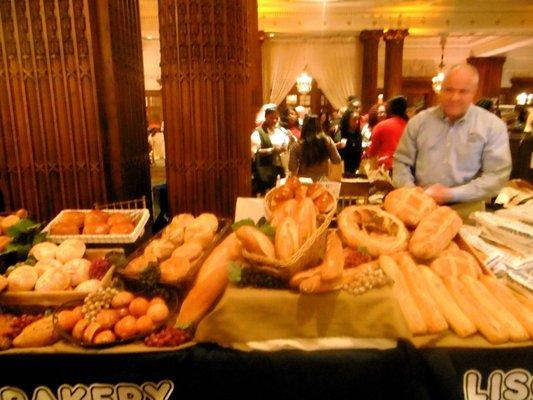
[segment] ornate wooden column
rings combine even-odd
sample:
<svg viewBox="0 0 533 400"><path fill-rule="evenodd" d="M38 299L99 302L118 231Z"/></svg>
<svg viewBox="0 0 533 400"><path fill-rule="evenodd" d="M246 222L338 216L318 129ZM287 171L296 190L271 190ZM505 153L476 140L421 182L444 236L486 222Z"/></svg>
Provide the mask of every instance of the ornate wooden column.
<svg viewBox="0 0 533 400"><path fill-rule="evenodd" d="M361 95L362 109L364 113L368 112L370 107L377 102L378 58L379 41L383 34L383 30L362 30L359 37L363 47L363 59L362 80Z"/></svg>
<svg viewBox="0 0 533 400"><path fill-rule="evenodd" d="M90 207L95 203L122 197L133 197L149 192L148 164L138 161L147 154L139 16L138 3L124 0L110 2L81 0L0 0L0 188L5 198L7 209L28 208L37 220L47 220L64 208ZM127 160L135 159L135 172Z"/></svg>
<svg viewBox="0 0 533 400"><path fill-rule="evenodd" d="M390 30L385 31L383 36L386 46L384 76L384 100L387 100L396 95L401 94L402 84L403 43L405 38L408 34L408 29L398 30Z"/></svg>
<svg viewBox="0 0 533 400"><path fill-rule="evenodd" d="M503 65L507 57L471 57L467 59L468 63L476 67L479 73L479 84L476 99L483 97L498 97L500 93Z"/></svg>
<svg viewBox="0 0 533 400"><path fill-rule="evenodd" d="M159 0L163 110L165 117L165 133L168 195L171 213L208 211L227 216L232 216L237 196L249 195L251 191L250 146L251 120L250 122L251 92L250 45L257 46L257 39L251 44L251 30L257 22L257 5L255 1L241 0Z"/></svg>

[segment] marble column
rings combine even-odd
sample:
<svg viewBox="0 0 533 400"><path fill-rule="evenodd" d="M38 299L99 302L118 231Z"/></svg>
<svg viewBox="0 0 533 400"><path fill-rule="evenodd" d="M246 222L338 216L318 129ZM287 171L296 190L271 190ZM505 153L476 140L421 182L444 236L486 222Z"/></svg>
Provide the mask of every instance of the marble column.
<svg viewBox="0 0 533 400"><path fill-rule="evenodd" d="M387 100L394 96L401 94L402 88L402 74L403 52L404 39L408 34L408 29L390 30L385 31L383 36L386 46L385 60L384 77L384 100Z"/></svg>
<svg viewBox="0 0 533 400"><path fill-rule="evenodd" d="M362 76L361 95L362 109L365 114L371 106L377 102L378 58L379 41L383 34L383 30L362 30L359 37L363 47L363 61Z"/></svg>

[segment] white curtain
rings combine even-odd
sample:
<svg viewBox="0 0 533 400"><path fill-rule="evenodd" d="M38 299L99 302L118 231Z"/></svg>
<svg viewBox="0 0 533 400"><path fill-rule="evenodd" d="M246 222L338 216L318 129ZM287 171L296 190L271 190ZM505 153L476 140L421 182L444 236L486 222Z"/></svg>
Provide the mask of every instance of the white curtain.
<svg viewBox="0 0 533 400"><path fill-rule="evenodd" d="M268 41L263 44L263 86L264 102L280 104L289 92L296 80L297 76L307 68L310 75L317 80L318 85L328 99L335 108L340 108L345 105L348 95L360 95L362 58L360 43L356 38L342 38L290 39L274 41Z"/></svg>

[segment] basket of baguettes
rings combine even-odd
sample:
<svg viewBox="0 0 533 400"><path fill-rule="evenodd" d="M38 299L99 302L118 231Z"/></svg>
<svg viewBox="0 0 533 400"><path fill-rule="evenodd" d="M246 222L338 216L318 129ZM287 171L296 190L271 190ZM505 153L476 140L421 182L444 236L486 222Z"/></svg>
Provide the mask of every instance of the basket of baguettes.
<svg viewBox="0 0 533 400"><path fill-rule="evenodd" d="M342 241L351 248L363 248L369 253L373 260L393 281L392 288L408 327L413 335L439 334L449 329L461 337L467 337L480 332L491 344L500 344L509 341L525 341L533 338L533 299L530 294L515 291L503 281L498 279L466 249L459 247L464 243L458 235L463 221L452 208L438 205L420 188L402 188L390 192L385 199L383 208L376 206L350 206L339 212L337 219L339 231Z"/></svg>
<svg viewBox="0 0 533 400"><path fill-rule="evenodd" d="M297 273L312 265L316 265L323 256L325 250L327 229L333 218L336 211L336 197L320 183L314 183L309 185L301 183L297 178L293 177L287 180L285 184L269 191L264 199L267 222L276 230L272 239L260 229L252 226L243 226L236 230L237 237L243 244L243 257L254 267L281 278L288 280Z"/></svg>

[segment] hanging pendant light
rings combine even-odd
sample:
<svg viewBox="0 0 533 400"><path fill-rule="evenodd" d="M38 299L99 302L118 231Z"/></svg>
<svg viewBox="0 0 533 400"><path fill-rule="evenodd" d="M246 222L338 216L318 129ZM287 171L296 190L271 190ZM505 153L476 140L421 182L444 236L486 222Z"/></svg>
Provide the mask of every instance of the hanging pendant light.
<svg viewBox="0 0 533 400"><path fill-rule="evenodd" d="M310 92L312 87L312 77L309 75L304 71L297 77L296 82L297 91L301 94L306 94Z"/></svg>
<svg viewBox="0 0 533 400"><path fill-rule="evenodd" d="M439 65L437 74L432 78L432 85L433 89L436 93L440 93L444 79L445 76L444 71L444 51L446 43L447 37L446 35L442 35L441 38L440 42L441 48L441 57Z"/></svg>

